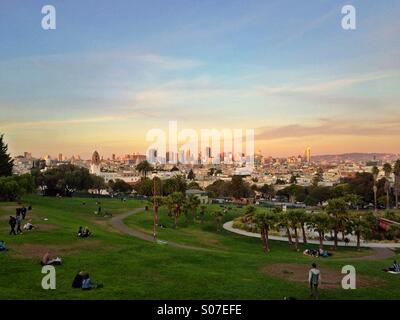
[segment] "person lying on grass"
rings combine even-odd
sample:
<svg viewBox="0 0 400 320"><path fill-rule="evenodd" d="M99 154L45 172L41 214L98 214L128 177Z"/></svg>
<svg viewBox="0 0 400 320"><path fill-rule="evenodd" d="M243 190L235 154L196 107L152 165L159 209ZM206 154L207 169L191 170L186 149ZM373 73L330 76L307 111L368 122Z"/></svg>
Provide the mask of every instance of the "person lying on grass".
<svg viewBox="0 0 400 320"><path fill-rule="evenodd" d="M311 256L314 257L329 257L333 255L327 251L325 251L321 249L318 250L314 249L307 249L302 253L305 255Z"/></svg>
<svg viewBox="0 0 400 320"><path fill-rule="evenodd" d="M23 227L24 230L30 231L34 229L35 228L33 224L32 225L32 220L29 220Z"/></svg>
<svg viewBox="0 0 400 320"><path fill-rule="evenodd" d="M397 262L396 259L393 263L393 265L387 269L383 269L383 271L388 272L400 273L400 266Z"/></svg>
<svg viewBox="0 0 400 320"><path fill-rule="evenodd" d="M51 259L50 253L48 252L46 252L43 257L41 261L41 264L42 266L47 265L61 265L62 263L62 259L59 257L54 258L56 259Z"/></svg>
<svg viewBox="0 0 400 320"><path fill-rule="evenodd" d="M7 251L7 249L4 241L2 239L0 242L0 252L5 251Z"/></svg>

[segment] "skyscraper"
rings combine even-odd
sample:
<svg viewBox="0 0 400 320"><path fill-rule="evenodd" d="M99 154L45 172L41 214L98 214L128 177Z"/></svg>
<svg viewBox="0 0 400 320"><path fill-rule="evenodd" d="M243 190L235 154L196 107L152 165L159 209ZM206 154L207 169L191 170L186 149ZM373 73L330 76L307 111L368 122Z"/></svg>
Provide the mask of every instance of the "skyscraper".
<svg viewBox="0 0 400 320"><path fill-rule="evenodd" d="M305 162L310 164L311 162L311 149L312 148L308 147L305 149L304 156L304 160Z"/></svg>

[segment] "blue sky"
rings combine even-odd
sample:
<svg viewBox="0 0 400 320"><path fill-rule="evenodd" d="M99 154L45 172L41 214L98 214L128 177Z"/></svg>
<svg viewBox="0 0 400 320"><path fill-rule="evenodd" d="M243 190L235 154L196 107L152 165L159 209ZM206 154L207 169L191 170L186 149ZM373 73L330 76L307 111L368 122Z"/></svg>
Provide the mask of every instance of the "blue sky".
<svg viewBox="0 0 400 320"><path fill-rule="evenodd" d="M146 150L145 134L148 129L156 127L166 128L169 120L177 120L181 128L256 128L256 146L267 155L286 155L297 154L310 145L315 153L362 152L400 152L398 144L400 117L399 107L400 61L400 2L396 0L335 1L331 0L230 1L120 1L43 1L1 0L0 8L0 131L5 132L13 154L31 150L36 155L63 153L89 155L96 146L104 155ZM357 10L357 31L346 31L341 28L341 7L351 3ZM41 7L47 4L55 5L57 16L57 30L44 31L41 27Z"/></svg>

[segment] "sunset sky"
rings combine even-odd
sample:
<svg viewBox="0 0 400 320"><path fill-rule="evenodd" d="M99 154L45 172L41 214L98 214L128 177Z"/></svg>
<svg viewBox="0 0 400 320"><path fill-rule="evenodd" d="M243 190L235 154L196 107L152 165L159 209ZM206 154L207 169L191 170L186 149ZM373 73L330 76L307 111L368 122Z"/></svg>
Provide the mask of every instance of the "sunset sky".
<svg viewBox="0 0 400 320"><path fill-rule="evenodd" d="M10 150L14 155L30 150L35 156L63 154L89 156L95 148L103 155L144 152L150 143L145 141L146 131L152 128L167 129L169 120L177 120L179 128L243 128L254 128L256 133L256 149L261 149L264 155L281 156L302 154L309 145L314 154L357 152L400 152L400 0L375 1L295 0L179 0L140 1L124 0L44 1L0 0L0 132L5 133ZM341 26L341 7L351 3L357 10L357 31L344 31ZM55 5L57 12L57 29L45 31L41 27L41 7L47 4Z"/></svg>

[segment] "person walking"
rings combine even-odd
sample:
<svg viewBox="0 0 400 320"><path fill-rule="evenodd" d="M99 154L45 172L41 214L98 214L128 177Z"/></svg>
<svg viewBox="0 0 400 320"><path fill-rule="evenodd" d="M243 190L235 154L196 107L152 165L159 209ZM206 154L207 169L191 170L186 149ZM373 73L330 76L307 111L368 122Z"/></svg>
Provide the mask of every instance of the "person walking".
<svg viewBox="0 0 400 320"><path fill-rule="evenodd" d="M27 212L27 208L24 206L21 208L22 218L25 219Z"/></svg>
<svg viewBox="0 0 400 320"><path fill-rule="evenodd" d="M11 229L9 234L12 235L12 234L16 235L15 229L16 223L16 218L12 216L10 216L9 220L9 224Z"/></svg>
<svg viewBox="0 0 400 320"><path fill-rule="evenodd" d="M315 263L314 264L313 262L312 267L309 271L309 276L308 280L310 289L310 297L314 299L318 299L318 287L321 282L321 273L319 269L317 267Z"/></svg>
<svg viewBox="0 0 400 320"><path fill-rule="evenodd" d="M21 227L22 216L21 214L16 217L17 231L16 229L17 234L21 233L21 234L23 233Z"/></svg>

